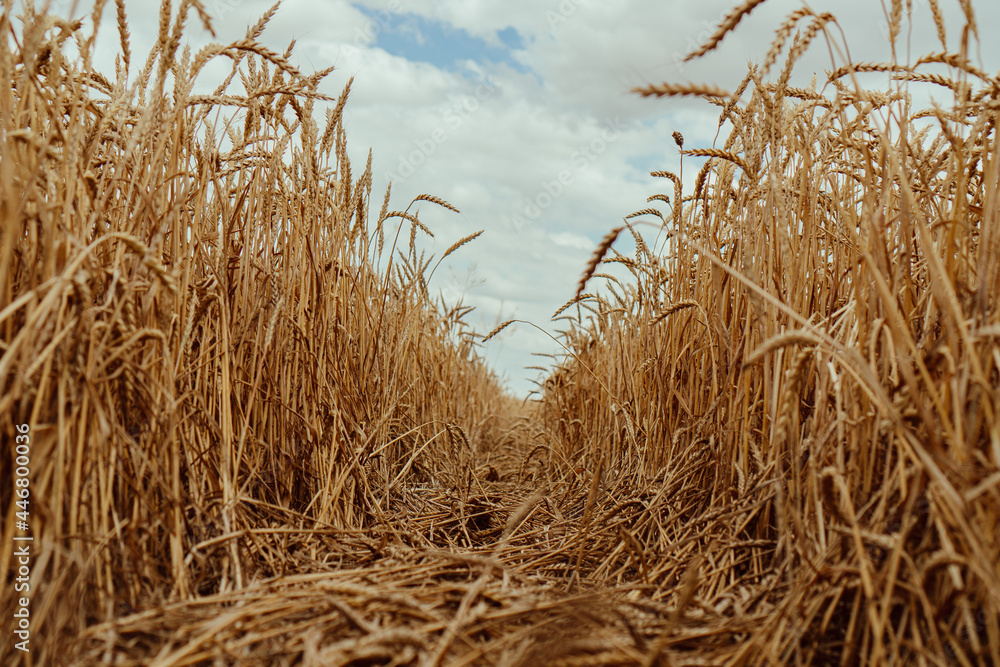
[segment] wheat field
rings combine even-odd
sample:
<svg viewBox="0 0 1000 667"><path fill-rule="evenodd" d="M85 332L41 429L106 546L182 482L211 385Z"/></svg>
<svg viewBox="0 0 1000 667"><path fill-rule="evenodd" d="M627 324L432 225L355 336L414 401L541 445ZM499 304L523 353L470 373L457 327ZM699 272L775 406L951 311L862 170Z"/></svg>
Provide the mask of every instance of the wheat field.
<svg viewBox="0 0 1000 667"><path fill-rule="evenodd" d="M118 65L114 75L93 70L94 34L32 6L4 2L0 68L9 84L0 95L0 490L3 510L2 664L57 665L999 665L1000 654L1000 77L984 71L971 55L990 30L963 0L965 24L945 26L937 0L927 0L941 42L910 62L845 62L804 88L790 85L795 65L810 44L842 35L836 16L801 7L776 27L773 44L735 90L669 81L633 91L653 99L695 95L718 110L722 141L708 148L673 140L692 170L651 174L666 187L610 228L584 269L577 294L555 314L565 351L532 401L513 399L480 356L494 334L473 331L464 306L450 307L427 286L439 262L479 235L462 238L437 259L419 251L428 211L447 216L462 206L425 193L400 211L372 187L372 159L360 170L348 160L343 114L351 83L334 99L318 92L331 68L307 74L258 41L277 5L238 41L192 52L182 46L185 28L213 21L200 1L162 2L158 38L147 56L134 54L123 1L93 3L93 26L106 11L117 14ZM745 0L689 58L707 57L763 0ZM232 72L207 95L195 93L195 79L216 60ZM888 39L897 40L912 3L891 0ZM917 92L930 87L951 103L922 108ZM949 51L945 30L960 30L961 50ZM30 626L30 653L18 649L18 630ZM622 237L632 238L636 253L619 253Z"/></svg>

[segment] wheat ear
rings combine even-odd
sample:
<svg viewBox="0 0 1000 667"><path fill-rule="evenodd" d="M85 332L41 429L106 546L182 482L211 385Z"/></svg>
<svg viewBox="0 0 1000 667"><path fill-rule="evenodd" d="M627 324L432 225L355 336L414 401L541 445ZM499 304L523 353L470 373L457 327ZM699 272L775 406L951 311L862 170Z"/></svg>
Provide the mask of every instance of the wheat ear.
<svg viewBox="0 0 1000 667"><path fill-rule="evenodd" d="M758 5L762 4L765 0L746 0L743 4L736 8L727 15L719 25L711 37L699 48L685 57L684 62L688 62L704 55L710 51L714 50L727 34L736 28L743 18L751 13Z"/></svg>
<svg viewBox="0 0 1000 667"><path fill-rule="evenodd" d="M589 280L593 275L596 269L615 241L620 233L624 228L624 226L619 226L610 231L603 239L589 260L586 268L580 281L575 295L579 297Z"/></svg>

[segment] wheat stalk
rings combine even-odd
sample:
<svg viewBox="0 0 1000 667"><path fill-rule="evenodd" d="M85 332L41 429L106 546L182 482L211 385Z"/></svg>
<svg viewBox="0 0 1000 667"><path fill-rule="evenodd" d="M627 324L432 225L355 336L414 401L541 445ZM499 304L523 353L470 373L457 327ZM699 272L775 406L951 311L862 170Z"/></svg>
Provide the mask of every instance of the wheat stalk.
<svg viewBox="0 0 1000 667"><path fill-rule="evenodd" d="M587 284L608 251L609 251L621 232L626 227L620 226L613 229L605 235L589 259L582 276L577 286L575 297L579 298Z"/></svg>
<svg viewBox="0 0 1000 667"><path fill-rule="evenodd" d="M449 210L459 213L459 210L446 201L436 196L428 194L421 194L414 198L413 202L422 201L429 201Z"/></svg>
<svg viewBox="0 0 1000 667"><path fill-rule="evenodd" d="M645 97L665 97L688 96L711 97L728 97L729 93L717 86L709 84L682 84L663 83L633 88L631 91Z"/></svg>
<svg viewBox="0 0 1000 667"><path fill-rule="evenodd" d="M737 27L739 23L765 0L744 0L744 2L726 15L715 31L706 42L685 57L684 62L688 62L704 55L713 50L722 42L726 35Z"/></svg>
<svg viewBox="0 0 1000 667"><path fill-rule="evenodd" d="M690 149L682 153L694 157L704 157L715 158L729 161L737 165L746 173L751 176L753 175L749 167L741 157L730 152L717 149Z"/></svg>

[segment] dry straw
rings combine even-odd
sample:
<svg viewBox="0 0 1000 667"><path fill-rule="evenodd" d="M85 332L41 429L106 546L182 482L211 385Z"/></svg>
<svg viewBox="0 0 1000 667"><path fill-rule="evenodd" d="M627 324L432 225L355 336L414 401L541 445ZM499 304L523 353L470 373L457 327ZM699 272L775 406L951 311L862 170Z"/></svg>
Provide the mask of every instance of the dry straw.
<svg viewBox="0 0 1000 667"><path fill-rule="evenodd" d="M779 27L762 69L752 69L734 95L692 84L648 86L635 92L664 97L696 93L720 107L725 147L688 147L685 158L708 158L695 177L693 197L673 197L675 218L652 225L662 242L660 255L629 262L633 284L590 285L597 311L565 334L572 351L542 395L542 416L568 456L605 460L622 472L625 487L656 479L647 493L670 498L678 518L704 522L705 531L630 530L639 546L650 571L637 565L633 581L649 581L672 609L665 634L649 647L644 664L684 662L694 655L705 664L996 664L1000 659L1000 543L993 536L1000 525L1000 351L995 337L970 335L971 327L997 327L1000 304L984 295L1000 290L997 218L986 213L1000 192L995 80L971 60L968 38L957 52L930 53L911 62L841 63L822 90L789 86L794 65L815 37L833 38L832 15L794 10ZM954 105L921 111L901 86L937 85L954 94ZM760 2L743 2L691 57L712 51ZM585 278L597 275L600 262L614 261L615 229L586 264ZM882 92L859 87L867 72L893 73L894 88ZM898 35L909 4L890 4L890 33ZM762 78L792 39L777 85ZM615 407L625 403L639 428L634 435L618 418ZM932 18L942 44L947 43L940 8L932 2ZM967 38L977 34L971 3L964 2ZM766 608L772 612L762 624L750 624L749 613ZM682 191L682 176L655 171ZM696 603L698 619L685 615Z"/></svg>
<svg viewBox="0 0 1000 667"><path fill-rule="evenodd" d="M138 72L123 2L115 2L122 65L110 81L88 68L96 41L80 27L28 12L20 24L7 6L0 27L19 35L0 44L0 68L10 85L0 100L1 207L0 286L0 429L11 434L20 422L32 425L31 485L32 579L32 660L38 664L152 661L168 664L248 656L239 612L225 611L238 598L265 624L281 624L319 609L308 600L286 617L272 591L249 586L279 574L329 572L326 562L362 562L391 548L388 516L421 478L456 487L478 462L450 456L440 425L455 425L484 442L498 442L518 417L497 380L479 359L461 312L445 312L425 291L427 262L415 250L391 259L382 254L383 225L397 218L426 233L434 213L389 212L387 193L378 221L368 221L372 164L352 175L341 117L350 81L320 129L311 114L326 70L307 76L257 41L277 4L235 44L211 46L190 58L178 48L188 20L196 16L211 30L202 2L162 3L158 38ZM311 655L332 657L409 650L401 633L335 649L345 629L334 623ZM231 74L212 95L191 96L189 82L219 55L231 62ZM256 654L266 662L302 652L303 628ZM172 629L151 642L134 642L129 627L153 628L152 611ZM371 628L348 598L327 608ZM62 52L72 35L84 51L76 60ZM11 664L22 655L5 641L0 662ZM438 196L420 195L415 201L457 210ZM194 601L209 612L206 627L185 603ZM451 527L438 521L432 531L451 544ZM13 459L3 457L0 479L11 480ZM17 561L7 547L0 552L4 572ZM14 609L14 589L3 588L3 607ZM5 544L10 545L14 523L5 522ZM450 247L449 254L477 236L473 234ZM8 483L4 507L14 507ZM8 616L2 630L13 637Z"/></svg>
<svg viewBox="0 0 1000 667"><path fill-rule="evenodd" d="M681 172L654 171L674 184L668 215L614 228L590 257L575 296L557 314L565 353L529 405L510 400L478 356L479 339L463 321L467 306L435 302L428 285L434 266L417 236L455 206L429 194L394 212L386 192L377 220L369 217L373 162L353 173L342 120L349 82L319 128L322 71L308 76L258 41L276 5L238 41L187 56L179 46L189 19L212 28L201 2L163 3L157 39L143 63L133 59L123 1L115 4L122 61L112 79L88 65L97 43L76 24L3 10L0 68L9 84L0 98L0 430L31 424L32 660L36 664L758 665L1000 665L1000 256L997 80L972 59L978 29L970 2L963 1L960 49L948 52L941 9L931 0L932 20L944 50L907 63L839 63L824 88L792 86L794 65L812 40L837 38L829 16L799 9L779 25L768 66L791 44L776 82L754 67L732 95L714 86L663 83L636 91L648 96L700 95L720 110L721 148L675 139L686 160L705 158L692 187ZM222 56L232 68L211 96L189 94L195 74ZM710 53L762 0L738 5L691 58ZM950 105L914 110L909 92L920 85L954 93ZM12 571L15 522L7 521L0 567ZM860 88L868 71L896 77L886 92ZM888 5L891 33L900 35L909 2ZM626 258L613 247L627 225L638 251ZM0 480L13 479L12 458L2 458ZM0 593L4 610L17 604L10 585ZM0 662L23 658L7 641ZM474 234L452 243L447 256L477 238ZM14 507L8 483L0 500ZM13 638L10 614L0 630Z"/></svg>

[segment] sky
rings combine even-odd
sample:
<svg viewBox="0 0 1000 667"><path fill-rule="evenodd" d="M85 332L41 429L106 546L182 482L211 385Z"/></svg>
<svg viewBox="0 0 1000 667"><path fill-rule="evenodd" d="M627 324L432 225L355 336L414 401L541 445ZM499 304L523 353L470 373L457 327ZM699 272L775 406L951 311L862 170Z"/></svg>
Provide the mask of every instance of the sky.
<svg viewBox="0 0 1000 667"><path fill-rule="evenodd" d="M438 256L457 240L482 229L483 235L448 258L435 273L430 288L447 302L475 306L466 321L484 334L506 319L528 320L539 328L516 323L482 346L482 354L516 395L525 396L544 375L528 366L548 367L560 349L552 314L574 295L580 275L599 240L625 216L648 206L647 197L668 190L649 171L678 169L679 154L670 135L676 130L685 136L685 148L714 146L719 111L701 100L647 100L629 90L652 83L713 83L732 90L746 74L748 61L762 62L778 25L802 0L770 0L757 8L715 52L688 64L683 58L705 40L736 3L732 0L383 0L285 0L259 40L278 53L297 40L291 61L305 73L335 65L319 91L337 97L350 77L355 79L345 111L348 150L358 174L373 150L373 217L388 183L392 183L391 209L405 209L418 193L440 196L462 211L459 215L422 201L419 215L435 234L423 246ZM854 61L885 61L889 56L887 6L878 0L818 1L811 7L836 14L839 26L830 33L844 40ZM272 6L273 0L203 0L221 43L236 40ZM900 59L941 50L926 0L913 0L913 24L898 44ZM134 60L141 61L156 37L159 3L148 0L126 0ZM1000 1L972 0L984 42L975 61L990 73L1000 70L1000 47L989 37L1000 22ZM802 85L845 61L821 36L797 65L793 84ZM114 23L114 3L109 2L95 61L97 69L112 73L118 38ZM957 46L962 24L959 0L941 0L951 49ZM90 12L91 3L55 0L53 12L80 17ZM195 19L185 35L194 50L214 40ZM204 89L212 89L228 71L228 61L202 73ZM688 188L699 164L688 159L684 164ZM863 81L881 87L888 79L879 73Z"/></svg>

